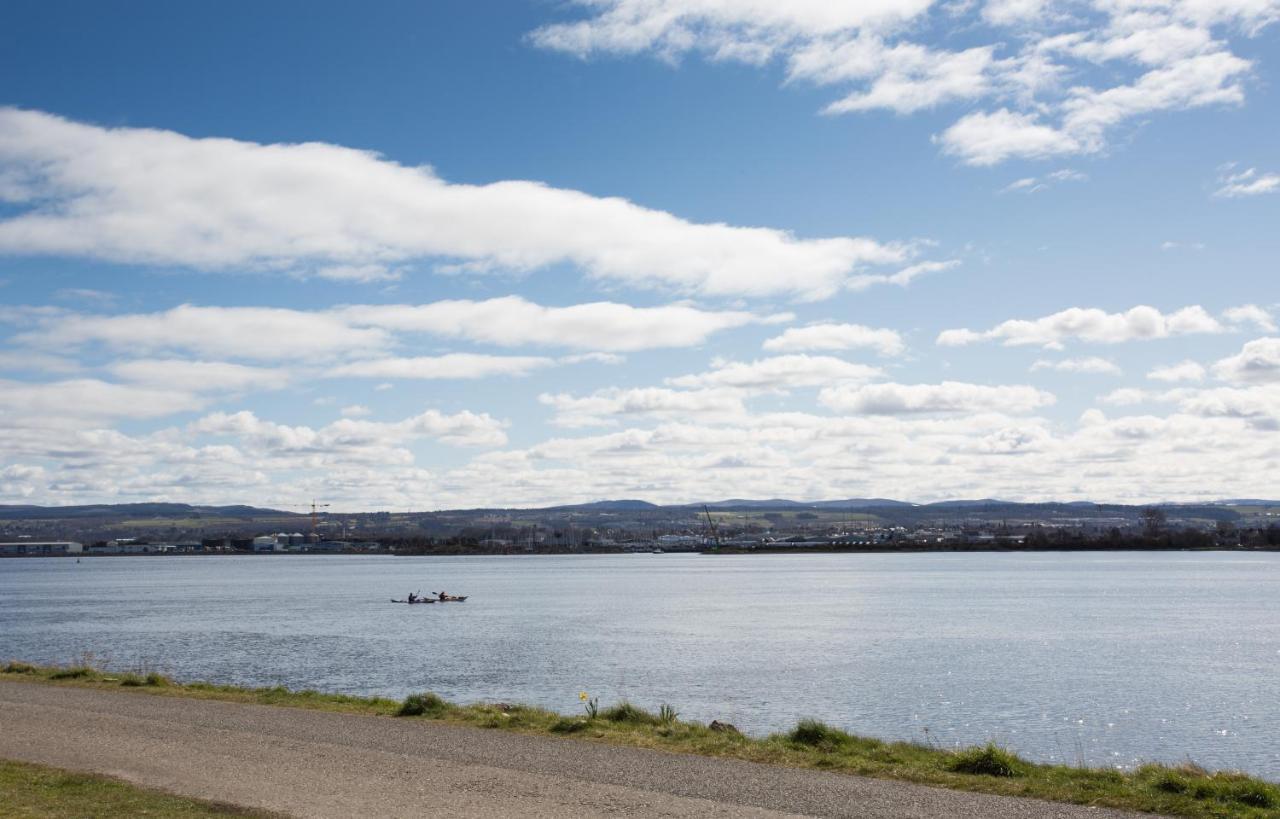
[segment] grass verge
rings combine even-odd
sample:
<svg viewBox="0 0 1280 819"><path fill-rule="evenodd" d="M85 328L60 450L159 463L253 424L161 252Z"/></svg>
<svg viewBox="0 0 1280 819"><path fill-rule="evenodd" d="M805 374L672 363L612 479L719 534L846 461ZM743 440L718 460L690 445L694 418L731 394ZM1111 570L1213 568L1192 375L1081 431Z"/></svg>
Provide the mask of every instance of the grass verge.
<svg viewBox="0 0 1280 819"><path fill-rule="evenodd" d="M269 817L275 815L230 805L196 800L137 787L117 779L70 772L43 766L0 760L0 815L36 819L63 817L94 817L98 819L129 819L140 816L169 818L228 817Z"/></svg>
<svg viewBox="0 0 1280 819"><path fill-rule="evenodd" d="M456 705L430 693L412 695L401 702L388 699L290 690L280 687L254 689L201 683L177 683L155 674L156 680L79 666L73 671L14 662L0 668L0 678L91 688L120 688L152 694L294 707L408 719L424 719L545 736L558 735L592 741L869 776L956 789L1190 817L1225 817L1251 819L1280 816L1280 785L1234 772L1210 772L1193 765L1146 765L1132 771L1035 764L993 744L977 748L949 750L908 742L889 742L853 735L815 720L802 720L792 731L756 738L679 719L668 706L658 716L627 702L600 709L595 717L564 715L538 708L501 703Z"/></svg>

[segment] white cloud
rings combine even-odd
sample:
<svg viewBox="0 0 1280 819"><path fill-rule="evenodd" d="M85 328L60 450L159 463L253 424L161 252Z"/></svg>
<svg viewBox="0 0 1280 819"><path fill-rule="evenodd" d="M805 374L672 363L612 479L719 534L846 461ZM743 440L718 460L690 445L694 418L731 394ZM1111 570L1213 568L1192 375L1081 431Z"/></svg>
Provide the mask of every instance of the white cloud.
<svg viewBox="0 0 1280 819"><path fill-rule="evenodd" d="M1190 360L1186 360L1177 364L1156 368L1147 373L1147 378L1157 380L1169 382L1190 381L1201 381L1205 378L1206 372L1204 367L1198 363Z"/></svg>
<svg viewBox="0 0 1280 819"><path fill-rule="evenodd" d="M1065 372L1088 374L1122 375L1122 370L1112 361L1098 357L1087 357L1085 358L1065 359L1053 361L1047 360L1038 360L1033 363L1031 370L1036 371L1048 369Z"/></svg>
<svg viewBox="0 0 1280 819"><path fill-rule="evenodd" d="M1223 316L1226 321L1234 325L1253 325L1256 329L1266 332L1273 332L1277 330L1276 322L1269 311L1256 305L1248 304L1223 310Z"/></svg>
<svg viewBox="0 0 1280 819"><path fill-rule="evenodd" d="M1098 399L1101 403L1124 406L1139 404L1153 399L1154 393L1136 388L1119 388Z"/></svg>
<svg viewBox="0 0 1280 819"><path fill-rule="evenodd" d="M340 409L340 414L345 418L356 418L367 417L373 413L367 406L355 404L346 406Z"/></svg>
<svg viewBox="0 0 1280 819"><path fill-rule="evenodd" d="M690 53L710 59L760 65L776 60L785 63L788 81L840 88L838 97L824 108L827 113L853 113L881 109L904 114L951 104L988 101L993 107L963 115L935 139L945 152L973 165L992 165L1015 157L1036 159L1103 151L1113 129L1151 113L1241 103L1252 64L1233 53L1233 37L1253 35L1280 16L1277 0L1174 0L1141 4L1100 2L1064 6L1043 0L994 0L935 4L922 0L827 4L821 13L810 3L769 3L758 0L580 0L583 17L538 28L530 37L538 45L585 58L599 54L653 54L672 63ZM922 41L925 31L964 29L967 49L947 50Z"/></svg>
<svg viewBox="0 0 1280 819"><path fill-rule="evenodd" d="M593 352L563 356L558 359L559 363L566 364L592 363L613 366L619 365L626 362L626 357L613 353Z"/></svg>
<svg viewBox="0 0 1280 819"><path fill-rule="evenodd" d="M838 291L850 275L868 265L903 264L913 255L910 247L858 237L800 239L781 229L692 222L618 198L603 198L529 181L503 181L485 185L450 184L425 167L405 167L368 152L319 143L266 145L229 139L195 139L170 131L88 126L39 112L0 107L0 173L22 176L30 197L8 199L14 214L0 220L0 252L81 256L123 262L217 269L250 268L314 272L340 279L382 280L399 275L393 266L436 259L458 270L502 269L524 271L570 262L595 279L715 295L826 297Z"/></svg>
<svg viewBox="0 0 1280 819"><path fill-rule="evenodd" d="M374 352L388 346L391 337L380 328L354 326L335 314L262 307L207 307L183 305L162 312L118 315L61 314L41 320L38 328L14 335L14 343L63 349L93 343L133 353L185 351L212 358L230 357L264 360L302 360Z"/></svg>
<svg viewBox="0 0 1280 819"><path fill-rule="evenodd" d="M505 425L488 415L465 411L448 415L432 409L418 415L396 422L377 422L349 419L340 420L319 429L303 426L288 426L260 419L253 412L214 413L189 424L189 430L200 435L229 436L241 439L255 451L267 455L299 455L361 450L375 452L419 438L429 438L460 446L496 446L506 443Z"/></svg>
<svg viewBox="0 0 1280 819"><path fill-rule="evenodd" d="M1035 22L1043 15L1048 4L1047 0L988 0L983 4L981 13L983 18L994 25L1005 26Z"/></svg>
<svg viewBox="0 0 1280 819"><path fill-rule="evenodd" d="M820 323L802 327L787 328L782 334L766 340L761 347L766 350L776 352L796 352L816 350L830 351L835 350L872 349L885 356L899 356L905 351L905 345L900 334L892 329L873 328L857 324Z"/></svg>
<svg viewBox="0 0 1280 819"><path fill-rule="evenodd" d="M540 402L555 409L556 413L553 423L566 427L599 426L616 424L622 417L662 419L705 416L740 416L745 413L741 392L737 390L709 389L689 391L651 387L630 389L610 388L598 391L588 396L577 397L567 394L544 394L539 396Z"/></svg>
<svg viewBox="0 0 1280 819"><path fill-rule="evenodd" d="M342 282L363 283L397 281L403 278L403 271L391 269L381 264L352 264L350 265L329 265L316 268L314 273L317 277L334 281Z"/></svg>
<svg viewBox="0 0 1280 819"><path fill-rule="evenodd" d="M998 193L1009 193L1018 192L1028 194L1034 193L1045 189L1044 185L1040 183L1036 177L1025 177L1014 181L998 191Z"/></svg>
<svg viewBox="0 0 1280 819"><path fill-rule="evenodd" d="M1072 308L1035 320L1009 320L989 330L978 332L966 329L945 330L938 336L937 343L944 346L959 346L981 341L998 340L1007 346L1040 345L1051 348L1061 346L1065 341L1076 340L1097 343L1114 343L1187 334L1224 332L1224 326L1197 304L1166 314L1150 306L1140 305L1122 313L1108 313L1098 308Z"/></svg>
<svg viewBox="0 0 1280 819"><path fill-rule="evenodd" d="M818 402L838 412L877 415L889 415L923 413L969 413L989 411L994 412L1025 413L1055 403L1053 394L1028 386L989 386L959 382L947 381L937 384L904 384L890 383L835 387L822 390Z"/></svg>
<svg viewBox="0 0 1280 819"><path fill-rule="evenodd" d="M182 305L162 312L109 315L56 312L25 317L25 323L34 326L13 336L13 344L60 350L94 344L133 353L186 352L209 358L318 361L383 354L405 341L395 334L419 334L508 347L530 345L555 346L593 351L624 351L700 345L716 332L756 323L771 323L776 318L740 311L709 311L681 304L642 308L609 301L549 308L515 296L478 301L452 300L423 304L356 305L329 310L305 311L280 308Z"/></svg>
<svg viewBox="0 0 1280 819"><path fill-rule="evenodd" d="M1203 417L1237 419L1245 421L1252 430L1274 432L1280 430L1280 387L1273 385L1244 388L1218 388L1206 390L1183 390L1170 392L1166 398L1177 402L1181 411Z"/></svg>
<svg viewBox="0 0 1280 819"><path fill-rule="evenodd" d="M1280 191L1280 173L1269 173L1259 174L1255 168L1250 168L1242 172L1225 174L1218 179L1220 187L1214 192L1215 197L1233 198L1253 196Z"/></svg>
<svg viewBox="0 0 1280 819"><path fill-rule="evenodd" d="M501 346L542 345L601 351L622 352L665 347L683 347L699 345L715 332L771 320L745 311L710 311L679 303L655 307L639 307L613 302L597 302L558 307L538 305L516 295L479 301L448 300L419 305L358 305L339 310L334 314L354 325L404 332L414 332Z"/></svg>
<svg viewBox="0 0 1280 819"><path fill-rule="evenodd" d="M438 356L430 356L370 359L357 361L337 366L327 371L326 375L332 377L419 379L475 379L496 376L524 376L535 370L555 365L556 360L545 357L521 356L501 356L467 353L452 353Z"/></svg>
<svg viewBox="0 0 1280 819"><path fill-rule="evenodd" d="M256 367L224 362L214 362L174 359L137 359L112 363L106 368L118 378L124 381L151 387L177 389L196 393L213 392L236 392L282 388L291 380L289 372L283 369Z"/></svg>
<svg viewBox="0 0 1280 819"><path fill-rule="evenodd" d="M11 424L18 419L43 420L55 423L61 420L105 421L115 419L148 419L201 409L207 400L190 391L157 387L114 384L96 379L82 378L54 382L32 383L0 379L0 418Z"/></svg>
<svg viewBox="0 0 1280 819"><path fill-rule="evenodd" d="M853 291L860 291L875 285L886 284L906 287L917 277L924 274L950 269L961 263L957 260L923 262L911 265L891 274L861 274L850 277L846 283L846 288Z"/></svg>
<svg viewBox="0 0 1280 819"><path fill-rule="evenodd" d="M1015 112L1002 108L992 112L974 112L961 118L936 137L935 141L946 154L959 157L969 165L988 166L998 164L1011 158L1040 159L1085 152L1085 147L1076 137L1040 121L1036 114Z"/></svg>
<svg viewBox="0 0 1280 819"><path fill-rule="evenodd" d="M1219 360L1213 367L1214 376L1224 380L1245 383L1280 383L1280 338L1271 337L1257 339L1246 343L1239 354Z"/></svg>
<svg viewBox="0 0 1280 819"><path fill-rule="evenodd" d="M1030 194L1049 189L1056 183L1085 181L1088 177L1084 174L1069 168L1065 168L1047 174L1043 177L1026 177L1018 179L1002 188L996 193L1017 193Z"/></svg>
<svg viewBox="0 0 1280 819"><path fill-rule="evenodd" d="M755 0L594 0L579 3L596 14L585 20L547 25L533 32L531 38L537 45L585 57L595 52L636 53L651 51L671 58L694 49L709 51L719 59L767 58L775 47L797 38L815 38L864 27L875 28L890 26L916 18L927 10L931 0L873 0L856 3L833 3L820 0L793 0L784 4Z"/></svg>
<svg viewBox="0 0 1280 819"><path fill-rule="evenodd" d="M666 383L672 386L697 389L721 387L751 390L785 390L795 388L820 386L849 381L859 382L873 379L883 374L878 368L846 361L835 357L798 354L778 356L747 362L717 360L712 363L712 370L705 373L669 378Z"/></svg>

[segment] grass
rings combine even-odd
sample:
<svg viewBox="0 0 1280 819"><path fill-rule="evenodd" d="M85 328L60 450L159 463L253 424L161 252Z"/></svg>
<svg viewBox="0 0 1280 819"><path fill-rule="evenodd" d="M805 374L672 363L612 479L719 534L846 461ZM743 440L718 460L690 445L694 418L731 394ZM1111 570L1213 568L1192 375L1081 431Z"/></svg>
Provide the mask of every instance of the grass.
<svg viewBox="0 0 1280 819"><path fill-rule="evenodd" d="M33 819L48 817L94 817L98 819L131 819L138 816L157 817L266 817L274 815L225 804L200 801L137 787L116 779L69 772L43 766L0 760L0 815Z"/></svg>
<svg viewBox="0 0 1280 819"><path fill-rule="evenodd" d="M72 669L47 668L14 662L0 668L0 679L33 680L75 687L125 689L154 695L190 697L354 713L401 719L428 719L476 727L729 758L768 764L833 771L963 790L1191 817L1273 818L1280 814L1280 785L1234 772L1210 772L1193 765L1145 765L1133 771L1031 763L996 745L954 750L909 742L888 742L854 735L813 719L802 720L792 731L756 738L679 719L674 709L666 705L657 715L626 701L584 715L568 716L539 708L501 703L456 705L430 693L414 694L399 702L390 699L290 690L280 687L250 689L206 683L178 683L159 676L151 683L138 675L116 675L82 664Z"/></svg>

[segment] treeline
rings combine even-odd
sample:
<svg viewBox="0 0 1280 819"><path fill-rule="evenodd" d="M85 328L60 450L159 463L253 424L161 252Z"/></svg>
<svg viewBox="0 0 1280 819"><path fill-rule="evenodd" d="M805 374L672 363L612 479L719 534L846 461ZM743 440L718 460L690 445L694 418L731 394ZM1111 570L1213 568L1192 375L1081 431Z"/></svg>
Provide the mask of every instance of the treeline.
<svg viewBox="0 0 1280 819"><path fill-rule="evenodd" d="M462 535L445 537L415 536L381 538L380 542L398 555L511 555L532 553L526 542L496 543L491 539ZM587 542L574 544L553 541L538 543L532 551L541 554L611 553L622 551L618 546L601 546Z"/></svg>
<svg viewBox="0 0 1280 819"><path fill-rule="evenodd" d="M1221 525L1215 530L1187 529L1168 529L1152 532L1122 531L1116 527L1102 534L1064 529L1037 529L1027 534L1020 548L1029 550L1165 550L1214 549L1280 549L1280 525L1274 524L1264 528L1239 528L1229 525Z"/></svg>

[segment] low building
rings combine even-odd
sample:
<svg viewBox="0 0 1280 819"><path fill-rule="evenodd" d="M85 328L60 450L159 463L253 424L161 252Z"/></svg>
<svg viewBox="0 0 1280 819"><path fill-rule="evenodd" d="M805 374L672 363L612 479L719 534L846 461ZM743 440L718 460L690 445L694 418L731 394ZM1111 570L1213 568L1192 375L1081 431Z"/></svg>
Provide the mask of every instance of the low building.
<svg viewBox="0 0 1280 819"><path fill-rule="evenodd" d="M0 543L0 555L7 556L52 556L77 555L83 553L84 549L83 544L76 542L45 542L24 541Z"/></svg>

